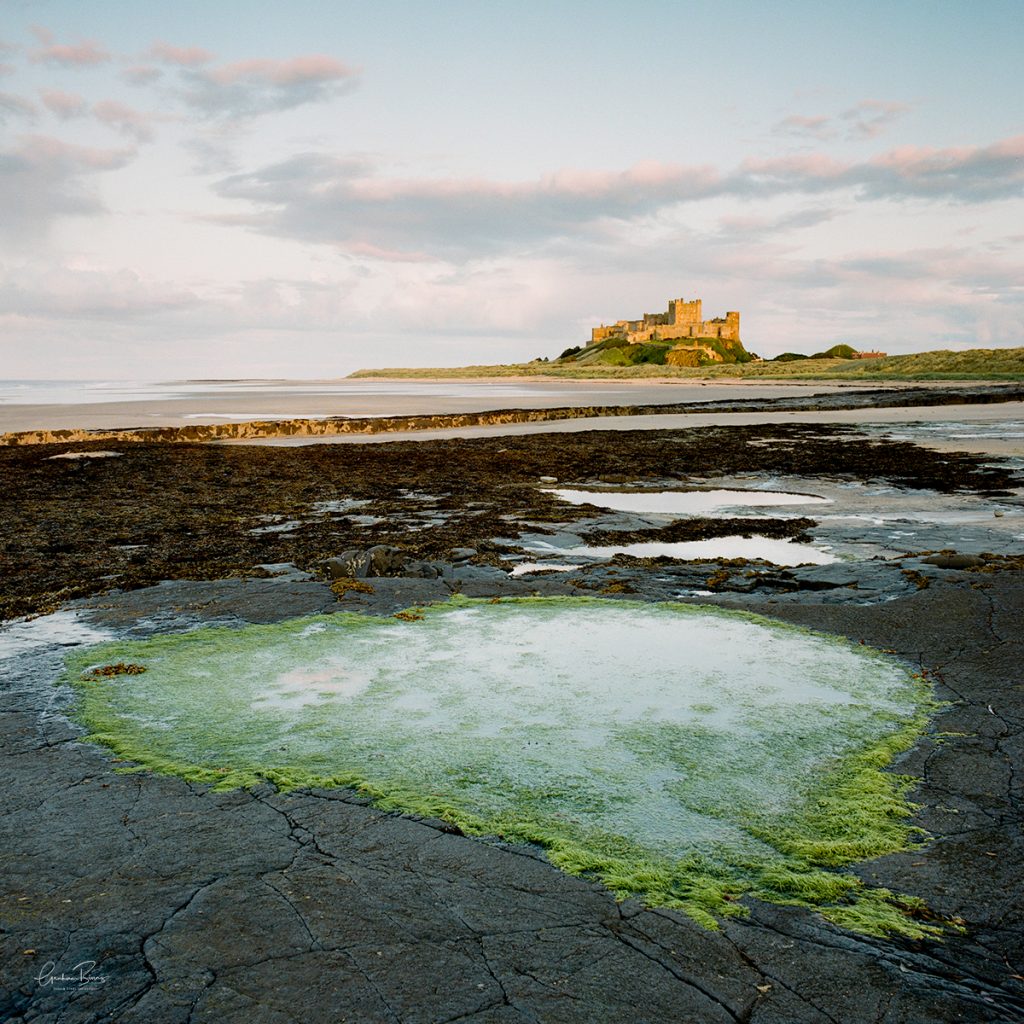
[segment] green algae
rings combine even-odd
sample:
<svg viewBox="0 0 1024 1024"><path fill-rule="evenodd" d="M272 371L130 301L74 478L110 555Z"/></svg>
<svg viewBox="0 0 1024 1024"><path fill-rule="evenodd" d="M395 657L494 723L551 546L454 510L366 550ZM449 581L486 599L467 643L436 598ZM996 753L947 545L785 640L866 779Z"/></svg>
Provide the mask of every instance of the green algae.
<svg viewBox="0 0 1024 1024"><path fill-rule="evenodd" d="M924 836L909 824L911 777L883 770L922 733L935 706L926 683L879 653L756 616L690 606L559 598L485 602L462 599L420 610L405 623L347 613L237 629L217 628L102 646L68 658L66 680L79 691L76 714L94 740L133 764L122 769L160 771L228 790L268 781L280 788L352 787L384 809L451 821L467 833L540 844L559 869L599 878L616 896L679 909L707 927L744 912L743 897L814 908L836 924L857 931L919 938L940 933L914 898L869 888L843 866L915 846ZM604 644L613 663L606 679L590 659L544 651L554 637L587 639L591 656ZM128 659L147 667L145 676L82 679L91 665ZM452 684L454 666L482 678L494 656L503 659L487 679ZM710 638L723 641L702 658L689 649ZM531 648L508 638L540 636Z"/></svg>

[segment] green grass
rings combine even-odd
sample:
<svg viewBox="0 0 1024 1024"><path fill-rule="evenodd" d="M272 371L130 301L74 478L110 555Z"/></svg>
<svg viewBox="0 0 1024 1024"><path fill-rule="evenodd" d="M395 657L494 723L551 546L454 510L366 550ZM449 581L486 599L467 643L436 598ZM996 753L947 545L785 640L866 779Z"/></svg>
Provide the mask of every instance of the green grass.
<svg viewBox="0 0 1024 1024"><path fill-rule="evenodd" d="M577 362L562 363L537 361L519 364L478 365L453 368L400 368L359 370L352 378L377 377L398 379L536 377L567 379L629 379L662 378L710 380L720 379L765 380L932 381L956 380L1024 381L1024 347L1001 349L941 350L867 360L825 359L806 359L782 363L771 361L756 363L717 365L695 368L666 365L603 365L584 358Z"/></svg>

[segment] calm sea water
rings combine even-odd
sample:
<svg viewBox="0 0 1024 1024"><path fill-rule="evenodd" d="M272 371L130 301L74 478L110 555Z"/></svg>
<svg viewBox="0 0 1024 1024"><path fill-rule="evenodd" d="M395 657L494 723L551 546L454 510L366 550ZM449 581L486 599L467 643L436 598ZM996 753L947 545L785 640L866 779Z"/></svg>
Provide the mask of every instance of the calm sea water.
<svg viewBox="0 0 1024 1024"><path fill-rule="evenodd" d="M144 402L190 399L200 396L233 397L253 396L272 397L277 395L319 397L409 396L521 398L536 395L540 390L549 395L575 393L572 388L550 382L434 381L361 381L311 382L280 380L142 381L0 380L0 405L73 405L115 402Z"/></svg>

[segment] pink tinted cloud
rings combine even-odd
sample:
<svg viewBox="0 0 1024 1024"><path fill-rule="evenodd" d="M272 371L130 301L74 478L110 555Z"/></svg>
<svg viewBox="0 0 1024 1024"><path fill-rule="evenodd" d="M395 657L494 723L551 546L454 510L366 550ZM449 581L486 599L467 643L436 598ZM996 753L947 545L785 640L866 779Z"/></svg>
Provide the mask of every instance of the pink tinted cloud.
<svg viewBox="0 0 1024 1024"><path fill-rule="evenodd" d="M940 202L976 203L1024 198L1024 135L985 146L938 150L901 146L868 161L842 161L818 152L747 160L726 173L709 166L644 163L616 172L566 169L524 182L448 177L430 178L388 177L366 162L311 152L220 181L213 187L222 197L252 202L249 227L267 234L345 247L370 240L381 249L459 260L502 251L519 251L560 238L582 239L598 223L651 217L670 207L716 197L763 198L792 195L842 195L847 200L897 200L909 197ZM806 226L822 220L817 214L809 219L796 218L788 227Z"/></svg>
<svg viewBox="0 0 1024 1024"><path fill-rule="evenodd" d="M1024 134L983 146L966 146L941 149L910 146L898 147L883 154L864 165L861 174L869 188L876 188L880 179L896 189L922 195L945 195L967 201L1024 195Z"/></svg>
<svg viewBox="0 0 1024 1024"><path fill-rule="evenodd" d="M41 90L40 94L44 105L54 114L63 120L82 116L86 113L88 105L84 97L59 90Z"/></svg>
<svg viewBox="0 0 1024 1024"><path fill-rule="evenodd" d="M314 82L325 82L351 78L355 75L355 71L336 59L325 55L307 55L284 60L264 59L248 59L227 64L208 73L210 79L221 84L231 84L237 82L263 82L275 85L286 86Z"/></svg>
<svg viewBox="0 0 1024 1024"><path fill-rule="evenodd" d="M777 158L744 160L735 173L731 176L733 184L731 191L784 191L789 188L812 191L827 185L842 182L843 177L849 173L851 165L834 159L821 153L812 153Z"/></svg>
<svg viewBox="0 0 1024 1024"><path fill-rule="evenodd" d="M771 134L822 141L834 138L844 132L847 139L870 139L878 137L894 122L911 108L910 104L898 101L866 99L845 110L835 118L823 115L810 116L794 115L783 118L772 127Z"/></svg>
<svg viewBox="0 0 1024 1024"><path fill-rule="evenodd" d="M48 136L33 135L24 137L16 153L17 157L26 164L48 173L55 170L66 171L101 171L117 169L127 165L135 154L133 150L117 149L104 149L73 144Z"/></svg>
<svg viewBox="0 0 1024 1024"><path fill-rule="evenodd" d="M563 169L544 175L535 183L524 183L513 187L520 194L541 194L573 200L599 201L603 199L619 199L629 205L629 195L657 196L700 195L716 188L720 180L717 170L709 166L668 164L655 161L641 161L622 171L606 172L595 172L576 169Z"/></svg>
<svg viewBox="0 0 1024 1024"><path fill-rule="evenodd" d="M186 67L196 67L208 63L213 60L215 55L206 49L196 46L182 47L175 46L162 41L156 41L148 52L149 58L163 63Z"/></svg>
<svg viewBox="0 0 1024 1024"><path fill-rule="evenodd" d="M30 246L45 238L48 229L55 220L65 216L99 214L105 209L90 181L93 175L116 170L126 165L134 156L134 150L96 148L71 144L49 136L29 135L21 138L16 146L0 153L0 234Z"/></svg>
<svg viewBox="0 0 1024 1024"><path fill-rule="evenodd" d="M110 53L93 40L84 40L76 44L63 44L51 43L32 53L30 59L35 63L56 64L69 67L87 67L105 63L111 60Z"/></svg>
<svg viewBox="0 0 1024 1024"><path fill-rule="evenodd" d="M911 109L911 105L903 102L868 99L860 102L841 114L841 118L849 123L849 137L874 138L880 135L896 120Z"/></svg>
<svg viewBox="0 0 1024 1024"><path fill-rule="evenodd" d="M772 129L772 134L785 135L822 140L832 137L836 134L830 117L824 116L809 116L793 115L780 120Z"/></svg>
<svg viewBox="0 0 1024 1024"><path fill-rule="evenodd" d="M621 171L593 171L571 168L554 171L534 181L516 182L498 182L482 178L450 178L422 179L384 178L358 172L369 169L342 161L334 168L338 178L344 180L344 187L353 197L379 203L414 199L463 201L468 200L511 202L556 200L571 203L608 203L628 208L634 195L641 205L655 196L670 199L701 197L715 192L720 185L720 177L713 168L704 166L686 166L646 161Z"/></svg>
<svg viewBox="0 0 1024 1024"><path fill-rule="evenodd" d="M401 263L417 263L432 262L436 258L424 252L412 252L400 250L383 248L371 242L359 240L354 240L346 245L346 251L353 255L386 262Z"/></svg>
<svg viewBox="0 0 1024 1024"><path fill-rule="evenodd" d="M154 136L152 125L157 118L153 115L140 111L114 100L104 100L94 104L92 110L97 120L140 142L151 142Z"/></svg>
<svg viewBox="0 0 1024 1024"><path fill-rule="evenodd" d="M244 118L330 99L347 91L355 85L358 77L357 70L330 56L315 54L280 60L263 58L242 60L207 69L181 68L184 85L183 97L188 104L210 116Z"/></svg>

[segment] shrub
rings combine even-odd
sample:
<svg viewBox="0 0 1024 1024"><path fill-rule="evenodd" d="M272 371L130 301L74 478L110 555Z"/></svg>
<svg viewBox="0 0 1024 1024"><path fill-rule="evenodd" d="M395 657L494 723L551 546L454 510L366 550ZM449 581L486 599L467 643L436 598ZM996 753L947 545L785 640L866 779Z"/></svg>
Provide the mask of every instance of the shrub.
<svg viewBox="0 0 1024 1024"><path fill-rule="evenodd" d="M853 359L856 355L856 351L850 346L846 344L837 344L825 351L813 354L810 358L818 359L823 358L830 358Z"/></svg>
<svg viewBox="0 0 1024 1024"><path fill-rule="evenodd" d="M663 343L649 343L631 346L632 351L628 353L630 363L635 364L647 364L664 365L666 361L666 356L669 346Z"/></svg>

